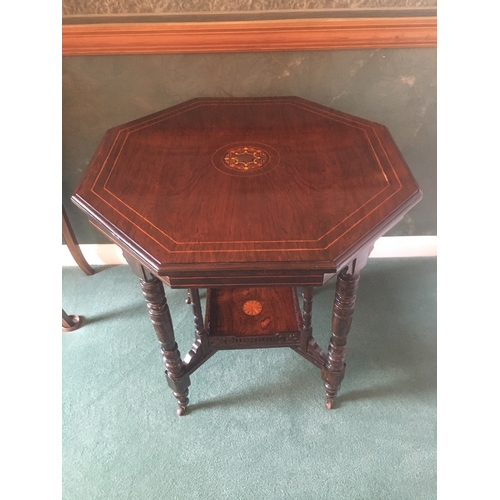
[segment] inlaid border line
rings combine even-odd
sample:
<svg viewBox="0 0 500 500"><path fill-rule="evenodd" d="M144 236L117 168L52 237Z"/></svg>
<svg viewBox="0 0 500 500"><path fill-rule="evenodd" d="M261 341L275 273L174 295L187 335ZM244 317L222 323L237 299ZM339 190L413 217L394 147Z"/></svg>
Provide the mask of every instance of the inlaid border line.
<svg viewBox="0 0 500 500"><path fill-rule="evenodd" d="M437 236L432 235L430 236L388 236L380 238L376 243L370 258L393 258L416 257L437 257ZM81 244L80 248L88 263L93 266L104 265L115 265L126 264L120 248L114 244ZM66 245L62 245L62 266L77 266Z"/></svg>

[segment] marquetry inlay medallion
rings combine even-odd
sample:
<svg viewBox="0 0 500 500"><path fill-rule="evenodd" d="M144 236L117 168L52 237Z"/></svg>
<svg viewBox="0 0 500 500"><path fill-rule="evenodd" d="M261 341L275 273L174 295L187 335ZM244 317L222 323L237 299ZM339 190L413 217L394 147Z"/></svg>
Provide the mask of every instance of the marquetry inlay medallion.
<svg viewBox="0 0 500 500"><path fill-rule="evenodd" d="M253 147L243 146L245 147L231 148L224 156L224 162L229 168L233 168L237 170L241 170L246 171L261 168L269 161L269 155L261 149Z"/></svg>
<svg viewBox="0 0 500 500"><path fill-rule="evenodd" d="M248 300L250 301L246 301L243 305L243 310L245 314L252 316L258 315L262 310L262 305L259 301L255 300Z"/></svg>
<svg viewBox="0 0 500 500"><path fill-rule="evenodd" d="M270 171L276 167L279 163L279 154L274 148L269 145L251 142L253 143L238 143L228 144L218 149L213 155L212 162L215 167L222 172L234 176L251 176L260 175Z"/></svg>

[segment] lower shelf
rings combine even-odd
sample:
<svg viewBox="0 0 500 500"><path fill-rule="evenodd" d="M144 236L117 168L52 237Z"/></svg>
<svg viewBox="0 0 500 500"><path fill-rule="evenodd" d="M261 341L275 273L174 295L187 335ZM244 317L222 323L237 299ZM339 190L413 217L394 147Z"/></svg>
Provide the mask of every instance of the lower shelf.
<svg viewBox="0 0 500 500"><path fill-rule="evenodd" d="M205 325L210 345L217 349L230 349L264 347L293 346L299 345L302 323L296 288L235 288L213 289L207 290L207 299Z"/></svg>

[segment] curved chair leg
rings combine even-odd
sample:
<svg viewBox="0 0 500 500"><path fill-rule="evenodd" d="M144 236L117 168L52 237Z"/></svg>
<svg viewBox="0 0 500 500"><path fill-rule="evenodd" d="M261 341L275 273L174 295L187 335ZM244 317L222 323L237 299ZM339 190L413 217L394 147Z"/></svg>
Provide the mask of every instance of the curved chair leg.
<svg viewBox="0 0 500 500"><path fill-rule="evenodd" d="M68 315L63 308L62 313L62 330L66 332L70 332L75 330L79 328L81 325L81 319L79 316L75 315Z"/></svg>
<svg viewBox="0 0 500 500"><path fill-rule="evenodd" d="M93 275L95 272L85 259L80 249L66 212L63 205L62 210L62 231L63 237L66 243L71 254L81 269L88 275Z"/></svg>

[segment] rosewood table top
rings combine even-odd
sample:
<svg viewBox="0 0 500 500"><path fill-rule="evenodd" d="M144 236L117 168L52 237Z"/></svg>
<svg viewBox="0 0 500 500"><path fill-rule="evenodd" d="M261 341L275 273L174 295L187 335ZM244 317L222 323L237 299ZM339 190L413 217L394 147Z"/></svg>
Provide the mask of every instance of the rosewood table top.
<svg viewBox="0 0 500 500"><path fill-rule="evenodd" d="M100 144L73 196L73 201L88 214L91 221L123 249L172 287L235 286L241 284L321 285L401 219L421 198L420 190L386 127L295 97L271 98L209 98L195 99L109 130Z"/></svg>

